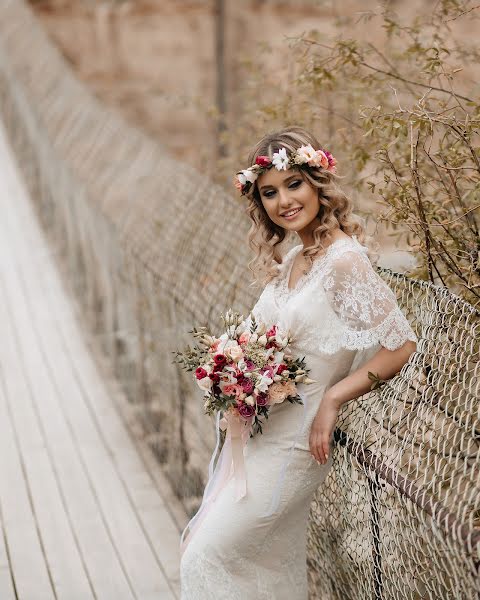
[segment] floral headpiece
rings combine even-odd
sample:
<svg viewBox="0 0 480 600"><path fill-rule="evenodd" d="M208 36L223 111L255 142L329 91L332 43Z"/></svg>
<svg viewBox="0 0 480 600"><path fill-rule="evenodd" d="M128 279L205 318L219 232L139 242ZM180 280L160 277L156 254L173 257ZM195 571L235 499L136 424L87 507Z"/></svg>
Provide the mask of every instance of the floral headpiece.
<svg viewBox="0 0 480 600"><path fill-rule="evenodd" d="M272 158L265 156L257 156L255 164L244 170L237 172L234 179L234 185L240 191L242 195L247 194L257 177L273 166L279 171L288 169L295 166L321 167L333 173L336 173L336 166L337 162L331 153L324 149L315 150L311 145L305 145L300 147L288 156L286 148L282 148L277 152L273 153Z"/></svg>

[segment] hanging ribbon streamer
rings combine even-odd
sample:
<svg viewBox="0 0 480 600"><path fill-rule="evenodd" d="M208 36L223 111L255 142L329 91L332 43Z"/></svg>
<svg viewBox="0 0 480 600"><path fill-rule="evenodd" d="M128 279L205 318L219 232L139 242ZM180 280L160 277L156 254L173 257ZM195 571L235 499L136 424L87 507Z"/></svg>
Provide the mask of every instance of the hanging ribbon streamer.
<svg viewBox="0 0 480 600"><path fill-rule="evenodd" d="M218 411L216 417L216 445L209 463L209 477L204 492L201 504L196 514L192 517L183 531L180 542L180 553L183 554L194 534L208 513L209 508L232 475L235 477L236 493L236 502L246 495L246 476L243 449L249 435L249 423L228 412L222 418L222 411ZM226 438L215 467L214 466L220 442L220 430L227 428Z"/></svg>
<svg viewBox="0 0 480 600"><path fill-rule="evenodd" d="M238 416L228 412L222 417L220 410L216 417L216 445L209 463L209 477L204 492L201 504L197 512L188 523L182 534L180 542L180 553L183 554L194 534L207 515L210 507L222 489L233 475L235 482L235 498L237 502L245 496L247 491L246 484L246 473L244 455L243 450L250 433L250 423L245 421ZM307 401L304 394L297 392L303 402L302 420L281 470L274 490L268 511L262 516L267 517L272 515L277 509L279 505L281 490L287 469L291 461L293 450L299 439L305 424L307 409ZM227 429L226 437L215 468L214 465L220 442L220 429L224 430ZM188 529L189 534L185 535Z"/></svg>

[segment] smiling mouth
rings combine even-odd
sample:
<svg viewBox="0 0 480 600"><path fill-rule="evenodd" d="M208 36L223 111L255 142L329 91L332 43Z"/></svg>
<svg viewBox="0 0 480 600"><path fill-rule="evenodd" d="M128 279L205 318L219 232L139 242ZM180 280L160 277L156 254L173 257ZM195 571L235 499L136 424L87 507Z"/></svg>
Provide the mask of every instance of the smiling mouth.
<svg viewBox="0 0 480 600"><path fill-rule="evenodd" d="M292 218L299 213L302 209L302 207L299 207L299 208L292 210L282 214L281 216L284 218L288 219Z"/></svg>

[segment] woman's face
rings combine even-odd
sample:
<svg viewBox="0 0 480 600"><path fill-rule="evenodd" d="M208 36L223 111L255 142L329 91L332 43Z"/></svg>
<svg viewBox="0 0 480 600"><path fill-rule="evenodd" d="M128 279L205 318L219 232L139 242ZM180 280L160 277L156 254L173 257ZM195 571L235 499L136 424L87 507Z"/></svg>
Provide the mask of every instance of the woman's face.
<svg viewBox="0 0 480 600"><path fill-rule="evenodd" d="M279 171L275 168L271 168L258 177L256 181L262 203L268 216L274 223L287 230L294 231L298 233L302 232L311 231L319 225L320 221L317 217L320 205L318 198L318 190L314 188L303 178L301 173L295 169L291 169Z"/></svg>

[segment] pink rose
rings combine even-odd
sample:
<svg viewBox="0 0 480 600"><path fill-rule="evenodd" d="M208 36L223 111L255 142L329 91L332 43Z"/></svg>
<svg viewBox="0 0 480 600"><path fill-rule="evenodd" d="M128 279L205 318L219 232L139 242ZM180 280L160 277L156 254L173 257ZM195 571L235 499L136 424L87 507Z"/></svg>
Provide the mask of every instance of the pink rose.
<svg viewBox="0 0 480 600"><path fill-rule="evenodd" d="M336 172L336 166L337 162L336 160L330 152L326 150L323 151L327 157L328 161L328 170L334 173Z"/></svg>
<svg viewBox="0 0 480 600"><path fill-rule="evenodd" d="M260 369L260 373L265 374L266 374L272 379L273 379L275 372L274 374L274 369L272 365L266 365Z"/></svg>
<svg viewBox="0 0 480 600"><path fill-rule="evenodd" d="M242 345L248 343L248 342L250 338L250 333L246 331L239 336L238 343Z"/></svg>
<svg viewBox="0 0 480 600"><path fill-rule="evenodd" d="M243 402L238 405L237 404L237 409L240 415L244 418L248 418L252 417L255 413L255 406L251 406Z"/></svg>
<svg viewBox="0 0 480 600"><path fill-rule="evenodd" d="M271 384L268 390L269 404L275 404L280 403L284 401L288 395L286 391L284 382L276 382Z"/></svg>
<svg viewBox="0 0 480 600"><path fill-rule="evenodd" d="M242 391L242 387L236 384L227 384L223 386L223 393L228 396L239 396Z"/></svg>
<svg viewBox="0 0 480 600"><path fill-rule="evenodd" d="M245 377L241 385L242 388L244 393L250 394L253 390L253 384L251 380Z"/></svg>
<svg viewBox="0 0 480 600"><path fill-rule="evenodd" d="M266 333L266 337L268 338L276 335L277 331L277 326L275 325L273 325L271 329L269 329Z"/></svg>
<svg viewBox="0 0 480 600"><path fill-rule="evenodd" d="M325 153L321 150L316 150L315 156L312 159L308 161L308 165L310 166L317 167L322 167L326 169L328 168L329 164L328 158L327 157Z"/></svg>
<svg viewBox="0 0 480 600"><path fill-rule="evenodd" d="M257 405L260 406L264 406L268 404L268 397L266 393L262 392L260 392L256 397Z"/></svg>
<svg viewBox="0 0 480 600"><path fill-rule="evenodd" d="M271 163L271 159L267 156L261 155L256 158L255 163L263 167L269 166Z"/></svg>

